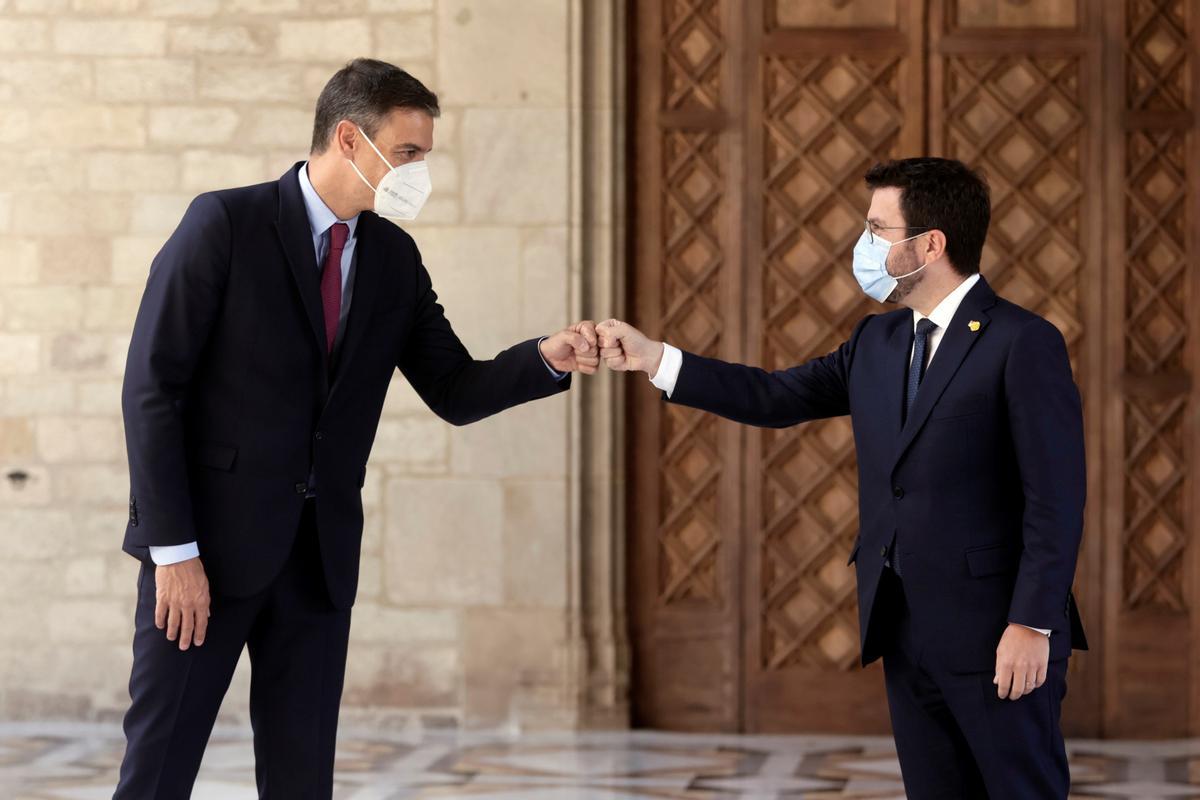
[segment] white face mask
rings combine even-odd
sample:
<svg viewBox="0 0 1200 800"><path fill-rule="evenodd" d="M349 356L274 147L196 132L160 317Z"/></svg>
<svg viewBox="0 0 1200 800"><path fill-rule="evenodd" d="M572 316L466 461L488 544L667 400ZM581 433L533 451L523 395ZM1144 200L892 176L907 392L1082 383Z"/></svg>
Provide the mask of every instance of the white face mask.
<svg viewBox="0 0 1200 800"><path fill-rule="evenodd" d="M888 272L886 264L888 253L893 246L924 236L928 231L893 243L885 240L877 234L871 234L869 226L860 237L853 250L853 269L855 277L863 291L878 302L885 302L895 289L899 280L917 274L929 264L923 265L917 269L903 275L893 276Z"/></svg>
<svg viewBox="0 0 1200 800"><path fill-rule="evenodd" d="M397 167L392 166L360 127L359 131L379 157L390 168L377 187L373 187L351 159L346 159L363 182L375 192L374 211L380 216L405 220L415 220L431 193L432 187L428 166L425 160L410 162Z"/></svg>

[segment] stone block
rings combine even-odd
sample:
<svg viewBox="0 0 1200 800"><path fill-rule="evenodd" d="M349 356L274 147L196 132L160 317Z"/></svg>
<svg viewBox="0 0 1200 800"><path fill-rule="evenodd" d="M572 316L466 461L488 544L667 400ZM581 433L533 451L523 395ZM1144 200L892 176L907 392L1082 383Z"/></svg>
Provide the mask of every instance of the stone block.
<svg viewBox="0 0 1200 800"><path fill-rule="evenodd" d="M173 155L156 153L108 152L96 152L87 157L87 183L89 188L102 191L156 191L171 190L177 187L179 170L177 159Z"/></svg>
<svg viewBox="0 0 1200 800"><path fill-rule="evenodd" d="M454 105L566 107L570 69L568 49L568 5L558 0L524 0L520 4L499 0L441 0L437 5L437 65L440 91L444 92L446 101ZM525 141L547 141L536 137L529 137Z"/></svg>
<svg viewBox="0 0 1200 800"><path fill-rule="evenodd" d="M440 420L423 415L381 421L372 451L371 458L372 465L422 473L445 470L448 460L448 425Z"/></svg>
<svg viewBox="0 0 1200 800"><path fill-rule="evenodd" d="M163 245L165 238L161 236L121 236L111 240L111 282L116 285L144 287L146 282L152 261Z"/></svg>
<svg viewBox="0 0 1200 800"><path fill-rule="evenodd" d="M49 23L44 20L7 18L0 20L0 53L36 53L46 51L49 46Z"/></svg>
<svg viewBox="0 0 1200 800"><path fill-rule="evenodd" d="M14 204L12 215L12 226L24 235L58 236L64 233L90 233L111 235L126 232L130 223L131 198L127 194L92 192L56 193L28 193L23 195L20 203Z"/></svg>
<svg viewBox="0 0 1200 800"><path fill-rule="evenodd" d="M74 381L61 378L54 378L38 375L11 378L6 381L5 408L6 413L17 415L71 414L75 411L76 396Z"/></svg>
<svg viewBox="0 0 1200 800"><path fill-rule="evenodd" d="M389 480L385 494L386 524L384 547L385 571L385 596L389 602L400 605L451 606L494 605L502 600L503 542L502 522L503 498L499 485L491 481L475 481L401 478Z"/></svg>
<svg viewBox="0 0 1200 800"><path fill-rule="evenodd" d="M83 314L83 291L80 287L62 286L40 286L7 289L0 293L6 310L4 326L9 331L52 331L73 330L81 325Z"/></svg>
<svg viewBox="0 0 1200 800"><path fill-rule="evenodd" d="M44 462L50 464L77 464L89 462L113 462L123 459L124 453L123 432L118 418L108 417L45 417L37 420L37 438L38 452Z"/></svg>
<svg viewBox="0 0 1200 800"><path fill-rule="evenodd" d="M189 151L184 154L182 185L185 190L200 192L258 184L266 179L265 162L262 156L212 151Z"/></svg>
<svg viewBox="0 0 1200 800"><path fill-rule="evenodd" d="M520 246L521 282L521 324L523 330L553 333L580 321L569 316L570 310L571 282L578 269L570 263L567 231L564 226L530 228L523 231ZM612 310L588 309L590 313L597 315L596 323L611 315Z"/></svg>
<svg viewBox="0 0 1200 800"><path fill-rule="evenodd" d="M309 60L349 60L357 54L367 53L371 45L370 27L364 19L327 19L309 20L285 20L280 23L277 50L278 56L283 59L304 61Z"/></svg>
<svg viewBox="0 0 1200 800"><path fill-rule="evenodd" d="M401 17L383 17L372 22L370 26L374 44L372 53L374 57L407 69L407 65L415 61L428 62L434 57L435 38L432 13ZM435 91L436 87L429 87Z"/></svg>
<svg viewBox="0 0 1200 800"><path fill-rule="evenodd" d="M146 56L161 55L166 51L166 22L133 18L88 20L67 18L55 21L53 33L53 45L56 52L66 55L139 55Z"/></svg>
<svg viewBox="0 0 1200 800"><path fill-rule="evenodd" d="M38 240L16 237L0 237L0 285L9 286L28 286L36 284L39 280L41 248Z"/></svg>
<svg viewBox="0 0 1200 800"><path fill-rule="evenodd" d="M253 103L258 102L272 102L277 103L295 100L296 89L303 71L299 65L268 62L237 62L229 60L204 62L198 72L198 92L201 97L212 100Z"/></svg>
<svg viewBox="0 0 1200 800"><path fill-rule="evenodd" d="M275 36L272 29L262 25L228 24L215 25L209 24L179 24L171 27L169 33L169 51L174 55L198 56L207 55L239 55L260 56L266 54L273 45Z"/></svg>
<svg viewBox="0 0 1200 800"><path fill-rule="evenodd" d="M25 418L0 417L0 461L7 462L26 460L32 457L35 453L33 427L30 420Z"/></svg>
<svg viewBox="0 0 1200 800"><path fill-rule="evenodd" d="M96 95L101 100L121 102L158 103L188 101L194 96L196 80L195 65L190 59L144 59L124 58L98 61L96 65Z"/></svg>
<svg viewBox="0 0 1200 800"><path fill-rule="evenodd" d="M149 138L152 143L174 146L226 144L233 138L239 123L239 113L232 108L214 107L169 106L150 109L148 126Z"/></svg>
<svg viewBox="0 0 1200 800"><path fill-rule="evenodd" d="M462 670L457 647L449 645L425 645L419 648L362 645L357 643L352 635L343 700L343 706L361 706L415 708L436 708L456 705L459 701L459 691Z"/></svg>
<svg viewBox="0 0 1200 800"><path fill-rule="evenodd" d="M415 234L422 259L431 276L432 284L455 331L475 358L486 359L517 342L525 332L518 331L519 283L515 278L518 274L518 233L515 229L496 227L482 228L434 226L422 229Z"/></svg>
<svg viewBox="0 0 1200 800"><path fill-rule="evenodd" d="M504 495L505 606L522 608L566 608L567 601L569 561L568 556L569 521L567 517L569 482L563 479L532 482L505 482Z"/></svg>
<svg viewBox="0 0 1200 800"><path fill-rule="evenodd" d="M40 364L40 352L41 336L29 334L12 334L0 333L0 376L32 375L38 372Z"/></svg>
<svg viewBox="0 0 1200 800"><path fill-rule="evenodd" d="M125 149L140 149L146 144L145 109L115 105L93 105L81 104L61 107L49 105L36 111L34 115L34 124L39 136L46 147L58 150L62 160L64 149L107 147ZM60 160L60 168L68 166Z"/></svg>
<svg viewBox="0 0 1200 800"><path fill-rule="evenodd" d="M7 57L0 61L0 100L7 102L23 102L32 104L60 106L68 109L92 99L94 88L92 64L84 59L77 60L49 57L22 56L18 57ZM39 129L39 136L46 136L48 132Z"/></svg>
<svg viewBox="0 0 1200 800"><path fill-rule="evenodd" d="M464 114L462 129L463 194L467 221L516 224L563 224L567 222L568 196L567 111L550 109L469 109ZM530 147L529 142L539 142L538 146Z"/></svg>
<svg viewBox="0 0 1200 800"><path fill-rule="evenodd" d="M478 478L554 478L567 473L567 396L557 395L522 405L471 425L452 429L450 439L450 470L455 476Z"/></svg>

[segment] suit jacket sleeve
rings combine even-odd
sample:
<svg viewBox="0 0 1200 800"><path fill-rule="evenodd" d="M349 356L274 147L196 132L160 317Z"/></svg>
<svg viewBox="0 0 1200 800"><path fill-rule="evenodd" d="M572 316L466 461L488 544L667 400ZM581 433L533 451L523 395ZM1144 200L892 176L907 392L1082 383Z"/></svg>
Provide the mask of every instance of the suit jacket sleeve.
<svg viewBox="0 0 1200 800"><path fill-rule="evenodd" d="M1023 518L1023 551L1008 621L1033 627L1063 631L1068 625L1067 609L1082 535L1086 485L1083 424L1080 395L1073 379L1063 336L1050 322L1039 320L1027 323L1016 336L1006 365L1005 388L1012 436L1025 499Z"/></svg>
<svg viewBox="0 0 1200 800"><path fill-rule="evenodd" d="M160 546L184 544L196 540L185 450L185 434L182 411L193 375L221 306L230 263L231 225L225 206L216 195L206 194L193 201L180 224L153 262L133 331L125 372L122 400L131 484L131 504L136 508L136 526L130 530L134 544Z"/></svg>
<svg viewBox="0 0 1200 800"><path fill-rule="evenodd" d="M870 316L858 323L849 340L833 352L788 369L769 372L763 369L706 358L685 352L674 392L667 399L671 402L711 412L740 423L764 427L785 427L811 420L849 414L849 370L860 335Z"/></svg>
<svg viewBox="0 0 1200 800"><path fill-rule="evenodd" d="M414 255L417 265L414 321L400 353L397 365L426 404L441 418L455 425L469 424L523 403L562 392L570 387L571 375L556 381L542 360L537 339L528 340L503 351L490 361L474 360L453 330L433 289L430 277L414 245Z"/></svg>

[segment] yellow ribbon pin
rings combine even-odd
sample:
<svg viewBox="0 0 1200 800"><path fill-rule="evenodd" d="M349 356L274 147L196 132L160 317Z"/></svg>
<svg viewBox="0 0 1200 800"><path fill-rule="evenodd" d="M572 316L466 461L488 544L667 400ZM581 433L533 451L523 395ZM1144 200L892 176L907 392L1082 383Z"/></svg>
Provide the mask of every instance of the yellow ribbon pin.
<svg viewBox="0 0 1200 800"><path fill-rule="evenodd" d="M973 332L977 332L981 327L981 323L975 320L971 320L968 324L969 329Z"/></svg>

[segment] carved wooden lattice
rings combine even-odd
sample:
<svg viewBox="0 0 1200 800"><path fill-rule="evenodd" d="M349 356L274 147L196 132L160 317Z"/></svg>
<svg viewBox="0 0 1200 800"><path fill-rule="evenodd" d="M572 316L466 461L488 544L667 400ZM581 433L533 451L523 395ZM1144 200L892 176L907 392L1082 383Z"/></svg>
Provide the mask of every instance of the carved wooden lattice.
<svg viewBox="0 0 1200 800"><path fill-rule="evenodd" d="M720 22L721 3L717 0L669 0L663 4L663 66L662 109L669 110L693 107L716 110L720 107L720 70L724 46Z"/></svg>
<svg viewBox="0 0 1200 800"><path fill-rule="evenodd" d="M1136 127L1125 134L1125 372L1136 381L1153 375L1185 377L1188 294L1187 158L1190 121L1185 117L1179 125ZM1126 393L1124 407L1125 475L1123 535L1123 573L1125 601L1129 608L1158 607L1174 611L1186 610L1183 564L1188 535L1185 513L1187 486L1187 456L1185 448L1185 413L1189 403L1184 381L1175 381L1175 390ZM1187 112L1189 85L1188 39L1183 2L1141 0L1126 4L1126 101L1129 111Z"/></svg>
<svg viewBox="0 0 1200 800"><path fill-rule="evenodd" d="M992 220L982 262L983 272L1000 295L1047 318L1064 334L1080 384L1079 347L1083 334L1080 272L1085 262L1080 240L1082 187L1081 149L1084 117L1081 107L1078 58L1038 58L1003 56L994 58L952 57L946 62L946 154L979 169L987 176L992 196Z"/></svg>
<svg viewBox="0 0 1200 800"><path fill-rule="evenodd" d="M724 183L718 132L674 129L662 133L661 314L664 338L683 349L704 355L717 355L723 322L717 301L724 258L719 229ZM722 601L719 565L718 485L722 470L715 417L674 405L663 408L659 460L661 497L659 530L658 597L666 605L684 601L718 604ZM723 48L719 24L720 3L710 0L679 0L665 4L663 11L663 110L717 110L719 103L719 79Z"/></svg>
<svg viewBox="0 0 1200 800"><path fill-rule="evenodd" d="M897 93L898 57L875 59L841 56L806 60L772 57L763 60L764 131L763 313L762 360L767 369L785 368L829 351L846 339L855 323L870 310L849 269L851 249L861 232L869 198L862 176L874 162L894 156L903 117ZM857 528L857 481L853 438L848 419L840 418L779 431L762 431L761 594L761 665L771 671L799 664L849 671L858 661L858 640L854 573L844 565Z"/></svg>

